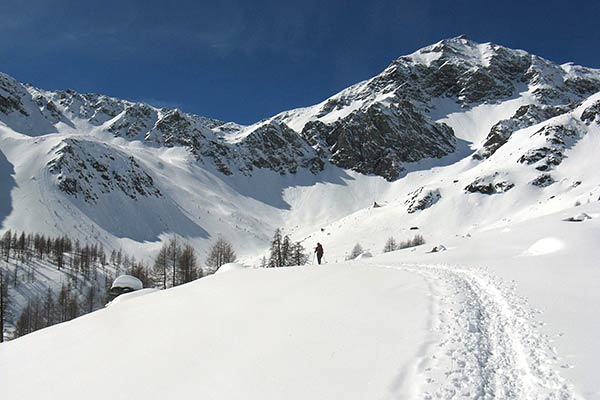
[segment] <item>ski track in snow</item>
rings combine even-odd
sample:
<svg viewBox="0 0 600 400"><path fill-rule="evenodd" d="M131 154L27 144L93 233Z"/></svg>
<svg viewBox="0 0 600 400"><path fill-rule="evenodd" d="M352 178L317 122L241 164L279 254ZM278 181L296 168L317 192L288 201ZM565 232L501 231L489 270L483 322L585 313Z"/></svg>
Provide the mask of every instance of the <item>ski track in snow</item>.
<svg viewBox="0 0 600 400"><path fill-rule="evenodd" d="M431 327L433 336L438 335L440 341L430 341L419 353L413 376L409 385L418 385L410 397L429 400L440 399L540 399L557 400L582 399L572 391L572 387L555 371L558 357L548 338L537 329L542 323L538 318L539 311L531 309L525 300L514 293L515 289L481 269L469 269L445 265L414 265L394 266L380 265L379 267L409 271L421 275L431 283L433 304L431 308L436 314ZM399 391L403 382L395 382L392 387L392 398L404 397L404 392ZM403 372L398 380L405 381L407 373Z"/></svg>

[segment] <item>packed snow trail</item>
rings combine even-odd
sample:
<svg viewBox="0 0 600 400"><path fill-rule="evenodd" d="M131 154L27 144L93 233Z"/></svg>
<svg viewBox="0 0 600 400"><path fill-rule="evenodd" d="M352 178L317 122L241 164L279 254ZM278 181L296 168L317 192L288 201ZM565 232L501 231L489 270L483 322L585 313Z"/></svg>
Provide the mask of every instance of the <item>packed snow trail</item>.
<svg viewBox="0 0 600 400"><path fill-rule="evenodd" d="M383 267L413 272L425 277L434 289L438 312L437 323L434 329L441 334L441 341L428 349L428 356L423 357L418 367L423 383L419 399L454 399L458 398L479 399L575 399L579 398L555 370L553 356L548 354L553 351L546 338L536 330L535 311L529 309L525 300L514 295L514 288L508 288L498 279L479 269L469 269L444 265L404 265Z"/></svg>

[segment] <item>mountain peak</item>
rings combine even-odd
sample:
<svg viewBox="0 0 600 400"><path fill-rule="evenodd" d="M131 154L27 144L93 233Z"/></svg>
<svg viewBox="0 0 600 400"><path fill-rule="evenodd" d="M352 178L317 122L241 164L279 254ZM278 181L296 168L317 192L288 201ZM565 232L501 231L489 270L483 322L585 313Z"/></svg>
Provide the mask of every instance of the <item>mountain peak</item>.
<svg viewBox="0 0 600 400"><path fill-rule="evenodd" d="M465 34L460 36L444 39L434 44L422 48L407 56L398 58L402 61L410 60L415 64L422 64L426 66L430 66L432 62L439 60L442 62L451 61L459 61L471 63L477 65L485 65L488 61L497 51L504 47L489 43L481 43L471 40Z"/></svg>
<svg viewBox="0 0 600 400"><path fill-rule="evenodd" d="M435 44L446 43L444 44L465 45L476 46L482 44L480 43L470 39L466 34L461 34L461 35L444 39L437 43Z"/></svg>

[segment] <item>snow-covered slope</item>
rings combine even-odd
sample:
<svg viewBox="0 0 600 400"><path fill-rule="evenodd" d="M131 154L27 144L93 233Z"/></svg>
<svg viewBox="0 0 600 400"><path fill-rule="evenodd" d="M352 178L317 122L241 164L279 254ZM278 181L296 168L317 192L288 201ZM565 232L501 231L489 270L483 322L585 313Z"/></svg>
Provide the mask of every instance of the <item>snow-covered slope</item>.
<svg viewBox="0 0 600 400"><path fill-rule="evenodd" d="M378 76L355 85L315 106L289 111L248 127L95 94L79 94L72 91L50 92L19 83L5 74L0 75L0 173L5 196L0 198L0 214L4 228L68 235L143 256L153 256L166 235L176 232L194 243L202 259L211 240L220 234L233 242L244 261L253 262L264 253L274 229L282 226L296 240L324 240L353 231L364 234L366 244L383 242L390 235L409 235L408 228L418 226L428 239L475 230L570 207L576 202L598 199L597 156L600 71L567 64L560 66L526 52L460 37L445 40L397 59ZM345 248L327 247L328 257L342 259L353 244L345 243ZM387 207L370 209L375 201Z"/></svg>
<svg viewBox="0 0 600 400"><path fill-rule="evenodd" d="M448 237L442 242L448 250L436 253L428 253L438 242L431 243L416 250L408 249L384 255L372 262L382 265L396 262L451 266L452 271L471 279L471 288L478 291L477 285L488 280L493 282L492 288L485 288L489 294L499 295L493 289L500 289L500 299L504 299L503 310L494 310L521 321L521 325L514 326L508 325L512 337L523 350L529 353L527 370L541 382L554 383L554 389L550 398L561 398L561 381L551 377L559 375L575 386L574 392L586 399L600 399L600 385L596 377L600 347L597 339L600 335L600 320L596 317L600 296L600 271L597 266L600 249L597 244L600 231L600 203L594 202L547 215L465 236ZM543 398L538 393L516 398ZM516 361L508 370L515 371ZM571 222L573 218L582 222ZM491 318L489 314L482 319Z"/></svg>
<svg viewBox="0 0 600 400"><path fill-rule="evenodd" d="M51 398L73 399L75 393L86 393L89 399L124 398L158 399L197 396L216 399L263 398L371 398L386 395L388 383L394 380L403 361L411 358L418 348L421 335L426 334L426 285L421 278L382 270L364 277L359 269L333 268L326 271L274 270L233 271L215 275L175 289L128 299L126 294L116 305L73 321L68 325L40 331L1 347L0 370L13 375L1 378L7 383L26 372L21 366L42 367L38 360L44 360L43 373L36 373L28 388L2 386L6 395L27 399L35 398L40 388L45 387ZM72 385L61 385L49 370L78 376ZM13 357L25 352L33 357L11 367ZM424 299L418 308L403 301L404 296ZM389 319L397 315L406 315L404 319L389 325ZM41 343L53 338L59 341L49 348ZM403 339L393 350L386 344ZM368 372L364 364L381 366ZM399 291L393 289L408 282L412 283Z"/></svg>
<svg viewBox="0 0 600 400"><path fill-rule="evenodd" d="M599 302L596 237L600 231L600 207L597 203L465 237L448 238L445 252L429 253L431 244L348 263L274 269L235 269L161 292L142 292L122 296L116 304L78 319L30 334L0 346L0 365L4 394L10 398L35 399L42 393L49 399L79 399L84 392L89 399L122 398L164 399L197 396L219 399L391 398L400 399L442 398L553 399L600 399L600 389L594 372L600 355L597 340L600 330L593 305ZM563 220L583 212L591 217L581 223ZM78 377L65 384L64 377Z"/></svg>
<svg viewBox="0 0 600 400"><path fill-rule="evenodd" d="M596 269L600 190L600 71L567 64L560 66L526 52L460 38L448 39L396 60L378 76L350 87L320 104L286 112L247 127L100 95L43 91L0 74L0 215L3 229L62 235L124 251L150 262L166 236L176 232L194 245L202 263L212 240L220 235L232 242L242 264L257 265L277 227L309 249L322 242L328 268L229 271L173 290L127 297L105 310L0 346L2 390L18 398L38 398L40 391L71 399L80 387L99 397L129 397L141 390L149 398L201 393L217 398L339 398L449 398L453 396L514 399L600 397L593 372L599 355L595 340L600 332L593 313L598 302ZM405 241L421 234L427 245L381 256L387 238ZM374 257L339 266L357 242ZM59 374L76 369L82 378L75 386L58 386ZM583 211L593 218L578 222L562 221ZM111 365L105 354L113 348L117 354ZM175 370L163 360L178 359ZM19 376L37 380L24 385ZM445 252L427 254L435 246ZM165 380L153 379L157 370ZM144 385L130 386L137 378Z"/></svg>

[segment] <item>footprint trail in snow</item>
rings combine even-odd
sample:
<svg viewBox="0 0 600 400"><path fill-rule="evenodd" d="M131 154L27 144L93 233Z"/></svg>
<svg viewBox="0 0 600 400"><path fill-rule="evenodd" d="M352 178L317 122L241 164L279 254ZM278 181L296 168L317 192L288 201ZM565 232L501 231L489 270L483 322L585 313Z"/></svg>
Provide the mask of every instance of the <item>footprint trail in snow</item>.
<svg viewBox="0 0 600 400"><path fill-rule="evenodd" d="M557 357L547 337L538 330L537 312L528 307L525 299L519 297L501 281L480 269L469 269L444 265L406 265L381 267L410 271L421 275L431 283L434 314L432 324L432 334L438 338L432 341L417 364L414 378L419 387L412 397L426 400L441 399L537 399L560 400L579 399L567 382L556 371Z"/></svg>

